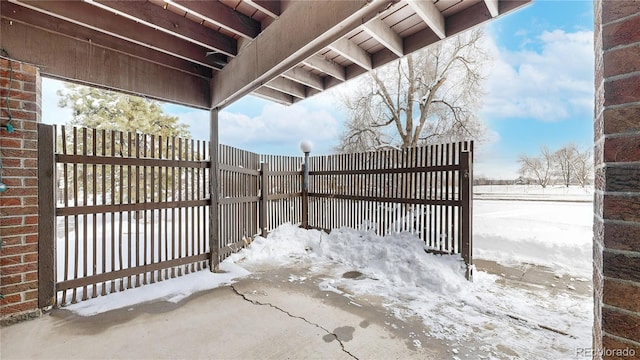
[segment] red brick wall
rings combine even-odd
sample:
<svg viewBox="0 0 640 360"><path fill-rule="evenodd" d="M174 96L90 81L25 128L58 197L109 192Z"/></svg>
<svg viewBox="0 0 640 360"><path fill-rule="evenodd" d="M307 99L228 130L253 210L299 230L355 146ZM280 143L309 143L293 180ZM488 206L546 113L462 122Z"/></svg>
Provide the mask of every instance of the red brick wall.
<svg viewBox="0 0 640 360"><path fill-rule="evenodd" d="M594 207L594 324L593 332L594 358L618 358L614 349L633 349L636 358L640 358L640 1L595 0L594 4L595 76L595 141L596 187Z"/></svg>
<svg viewBox="0 0 640 360"><path fill-rule="evenodd" d="M10 64L13 69L13 79L8 104L13 119L11 123L15 132L9 133L6 128L0 128L0 151L3 163L2 182L8 186L7 190L0 193L0 238L2 245L0 252L0 293L5 298L0 301L0 320L4 324L39 315L37 300L38 296L38 211L37 202L38 198L37 161L37 124L41 117L41 81L38 69L31 65L0 58L0 125L7 125L9 113L6 108L6 94L9 86Z"/></svg>

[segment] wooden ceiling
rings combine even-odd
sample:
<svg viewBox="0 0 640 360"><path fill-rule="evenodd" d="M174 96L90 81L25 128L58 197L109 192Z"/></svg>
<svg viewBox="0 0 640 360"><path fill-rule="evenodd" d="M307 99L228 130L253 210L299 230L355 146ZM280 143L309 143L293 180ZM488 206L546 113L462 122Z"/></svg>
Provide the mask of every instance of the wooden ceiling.
<svg viewBox="0 0 640 360"><path fill-rule="evenodd" d="M292 104L436 42L523 6L532 0L358 0L324 1L231 0L209 1L179 0L87 0L83 1L23 0L1 0L0 13L2 20L1 45L16 59L38 65L45 75L122 91L201 108L223 107L249 93L285 104Z"/></svg>

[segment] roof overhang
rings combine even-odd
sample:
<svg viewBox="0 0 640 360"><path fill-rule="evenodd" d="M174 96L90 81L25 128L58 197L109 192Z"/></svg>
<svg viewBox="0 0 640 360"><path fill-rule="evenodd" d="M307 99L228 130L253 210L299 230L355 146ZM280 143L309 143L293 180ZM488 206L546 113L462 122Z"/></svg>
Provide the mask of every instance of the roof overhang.
<svg viewBox="0 0 640 360"><path fill-rule="evenodd" d="M13 58L39 66L44 75L205 109L224 107L248 94L254 94L280 103L291 104L316 94L413 52L526 5L530 0L401 0L287 1L263 0L232 0L210 1L180 0L88 0L84 1L18 0L2 0L0 7L1 22L0 44Z"/></svg>

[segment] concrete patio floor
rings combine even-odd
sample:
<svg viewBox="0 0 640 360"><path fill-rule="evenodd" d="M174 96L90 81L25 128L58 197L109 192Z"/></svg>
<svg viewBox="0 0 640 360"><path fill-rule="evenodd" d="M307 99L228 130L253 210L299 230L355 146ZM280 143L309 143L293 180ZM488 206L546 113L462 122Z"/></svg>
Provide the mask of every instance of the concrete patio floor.
<svg viewBox="0 0 640 360"><path fill-rule="evenodd" d="M253 274L232 285L195 294L176 304L159 300L87 317L76 315L65 309L55 309L38 319L0 328L0 359L211 359L428 359L475 358L480 344L457 341L453 343L429 336L428 326L419 318L398 319L379 297L346 295L331 291L321 291L319 284L327 278L302 266L298 268L271 268L249 269ZM537 266L505 267L490 261L477 260L478 269L502 276L498 281L506 285L533 290L544 288L587 296L592 291L589 283L572 282L554 275L549 269ZM574 290L566 290L566 284L575 284Z"/></svg>
<svg viewBox="0 0 640 360"><path fill-rule="evenodd" d="M161 301L142 304L89 317L81 317L63 309L56 309L38 319L2 328L0 359L160 359L164 358L209 359L438 359L451 357L447 344L440 340L428 338L421 320L399 320L386 310L379 299L374 297L360 298L347 297L334 292L318 290L318 278L295 283L288 280L292 273L292 269L273 269L242 280L235 284L196 294L177 304Z"/></svg>

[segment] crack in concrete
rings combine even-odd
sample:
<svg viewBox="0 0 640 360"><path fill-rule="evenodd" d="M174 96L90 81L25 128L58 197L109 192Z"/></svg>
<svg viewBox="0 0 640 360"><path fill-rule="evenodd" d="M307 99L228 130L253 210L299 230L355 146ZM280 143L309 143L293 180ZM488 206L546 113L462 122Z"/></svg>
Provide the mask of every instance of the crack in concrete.
<svg viewBox="0 0 640 360"><path fill-rule="evenodd" d="M277 310L289 316L289 317L299 319L326 332L329 335L333 336L340 345L342 351L347 354L354 359L359 360L358 358L346 349L343 342L338 338L337 334L332 332L318 324L312 322L303 317L291 314L291 313L277 306L270 303L264 303L254 300L250 299L244 294L238 291L234 286L235 285L230 285L230 287L234 293L242 298L246 301L251 303L254 305L264 306L268 306Z"/></svg>

